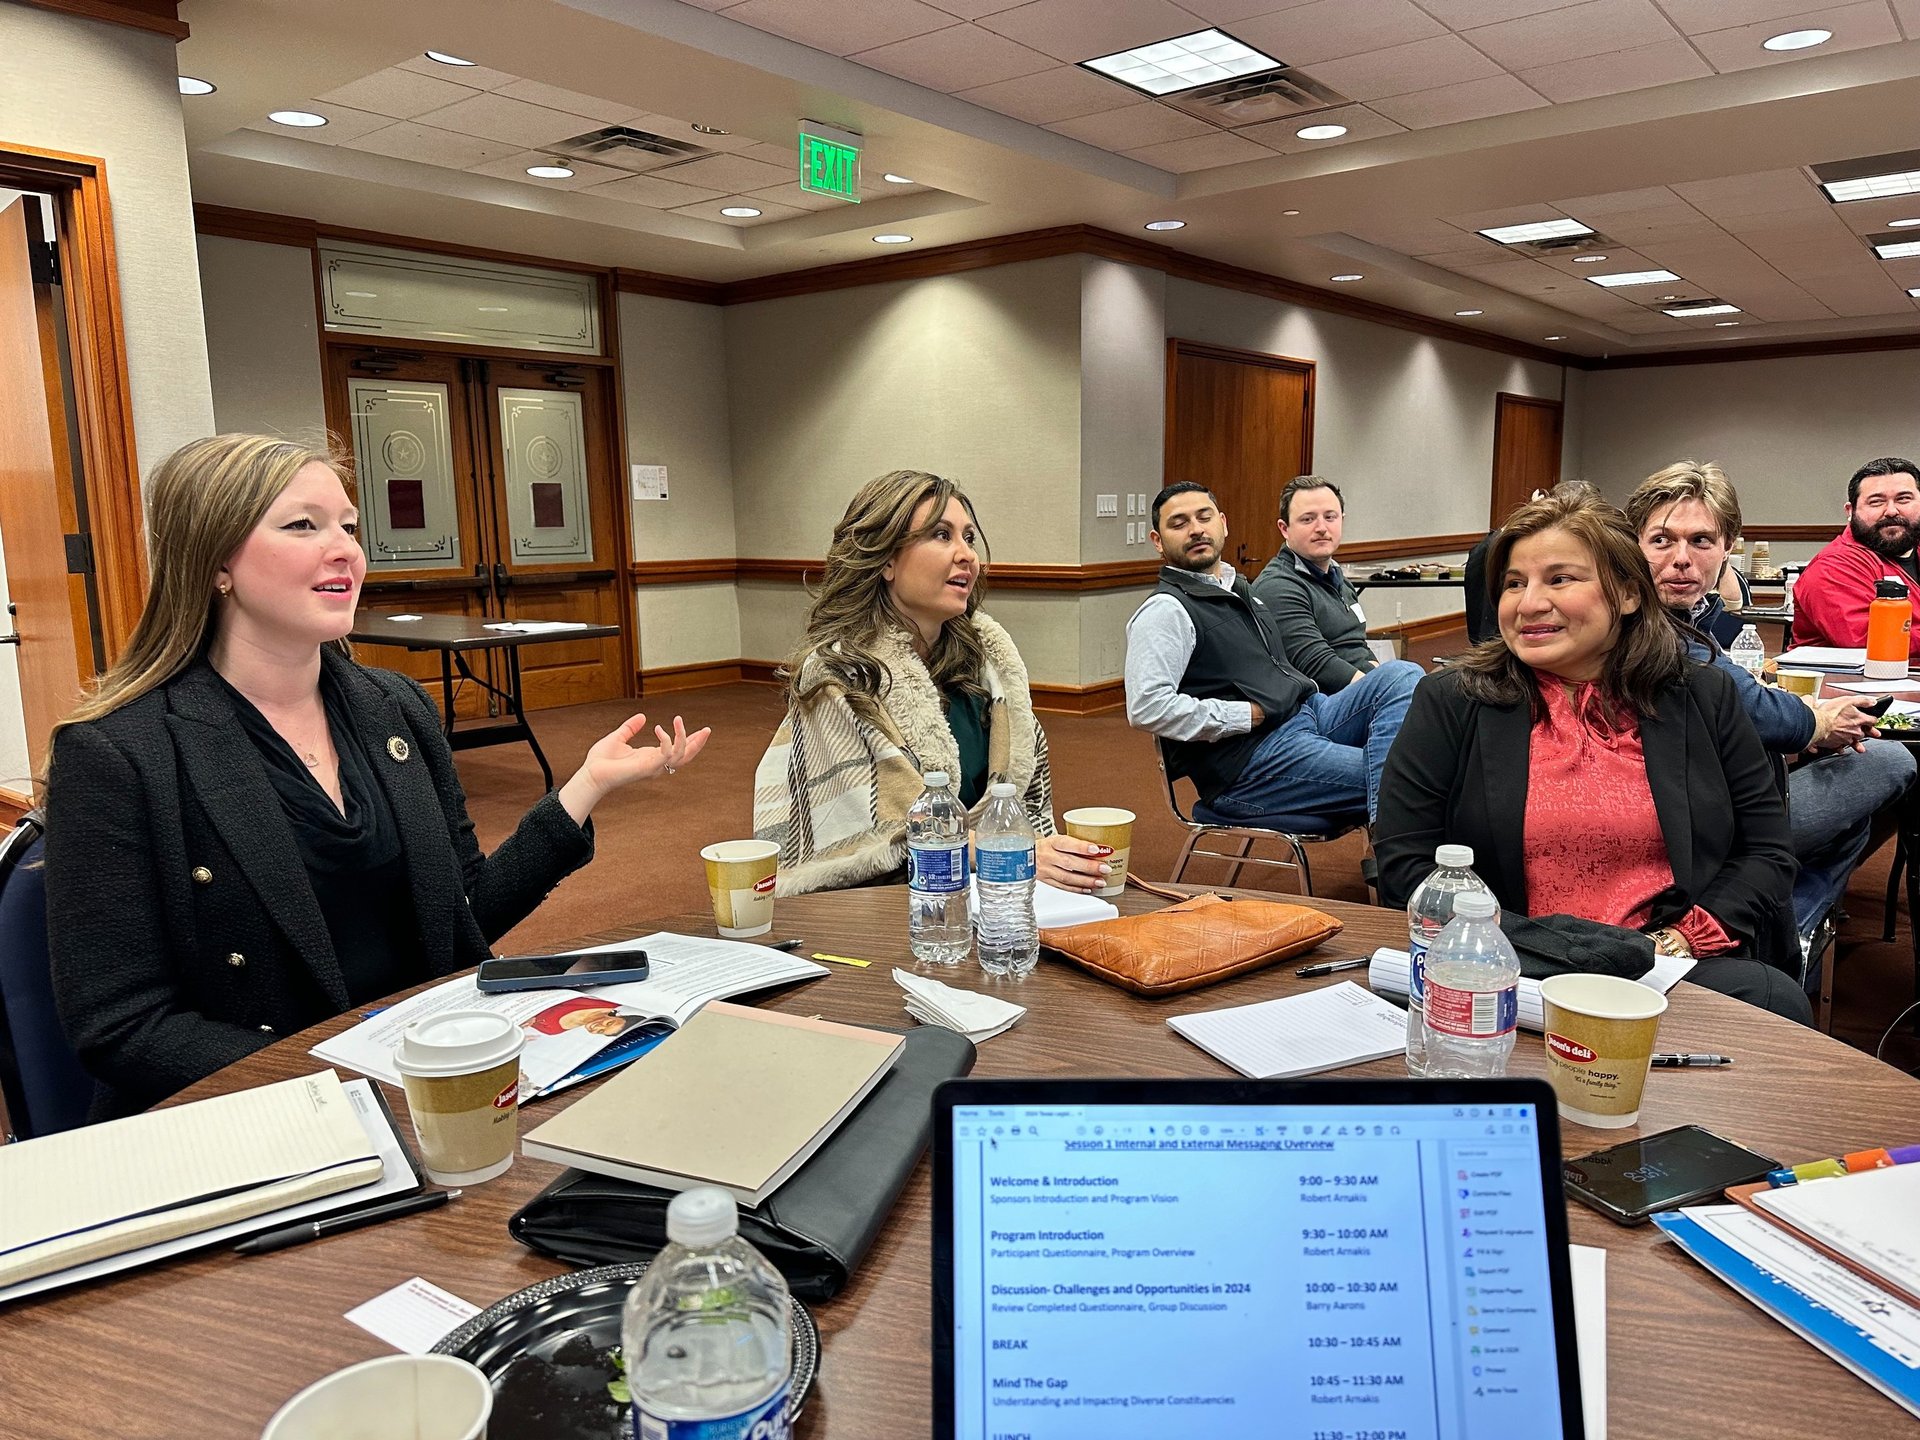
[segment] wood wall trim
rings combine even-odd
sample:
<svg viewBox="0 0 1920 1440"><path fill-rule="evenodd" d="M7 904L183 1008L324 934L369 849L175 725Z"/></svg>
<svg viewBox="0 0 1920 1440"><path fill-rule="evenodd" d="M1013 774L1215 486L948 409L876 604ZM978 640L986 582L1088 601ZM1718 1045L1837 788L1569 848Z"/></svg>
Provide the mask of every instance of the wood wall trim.
<svg viewBox="0 0 1920 1440"><path fill-rule="evenodd" d="M1116 678L1086 686L1072 686L1031 682L1029 688L1035 710L1076 715L1087 715L1119 708L1125 701L1124 680Z"/></svg>
<svg viewBox="0 0 1920 1440"><path fill-rule="evenodd" d="M1600 371L1668 366L1724 363L1865 353L1878 353L1920 349L1920 332L1750 345L1734 349L1698 349L1638 355L1620 355L1569 361L1583 368Z"/></svg>
<svg viewBox="0 0 1920 1440"><path fill-rule="evenodd" d="M177 42L189 38L189 25L179 20L175 0L90 0L20 0L24 4L81 18L162 34Z"/></svg>
<svg viewBox="0 0 1920 1440"><path fill-rule="evenodd" d="M32 806L32 798L9 789L0 787L0 830L11 830Z"/></svg>
<svg viewBox="0 0 1920 1440"><path fill-rule="evenodd" d="M726 287L721 282L707 281L617 267L612 271L615 289L620 293L628 293L707 304L719 304Z"/></svg>
<svg viewBox="0 0 1920 1440"><path fill-rule="evenodd" d="M1431 639L1457 632L1465 633L1466 615L1463 611L1454 611L1369 629L1367 633L1370 638L1398 637L1407 643Z"/></svg>
<svg viewBox="0 0 1920 1440"><path fill-rule="evenodd" d="M313 220L196 202L193 206L195 228L198 233L219 237L312 249L317 244L317 225Z"/></svg>
<svg viewBox="0 0 1920 1440"><path fill-rule="evenodd" d="M1834 539L1845 527L1844 522L1833 522L1824 524L1788 524L1780 525L1758 524L1743 524L1742 533L1747 542L1762 540L1769 542L1815 543L1824 544Z"/></svg>
<svg viewBox="0 0 1920 1440"><path fill-rule="evenodd" d="M1344 565L1355 562L1365 563L1383 560L1419 557L1467 551L1485 537L1485 532L1468 532L1455 534L1411 536L1379 540L1350 542L1342 545L1336 558Z"/></svg>
<svg viewBox="0 0 1920 1440"><path fill-rule="evenodd" d="M740 682L743 678L741 661L712 661L642 670L638 672L639 685L638 694L644 697Z"/></svg>
<svg viewBox="0 0 1920 1440"><path fill-rule="evenodd" d="M1093 563L1088 565L996 564L989 569L989 588L1087 593L1153 585L1161 568L1159 559ZM630 583L637 585L712 583L739 580L811 581L824 570L824 561L770 557L708 558L635 562L627 568Z"/></svg>
<svg viewBox="0 0 1920 1440"><path fill-rule="evenodd" d="M730 556L700 559L635 561L628 565L629 582L637 586L646 585L730 582L736 579L738 562Z"/></svg>
<svg viewBox="0 0 1920 1440"><path fill-rule="evenodd" d="M783 662L740 659L704 662L639 671L640 691L643 697L735 683L781 684L776 673ZM1115 709L1124 704L1124 680L1117 678L1087 686L1033 683L1030 687L1035 710L1084 715ZM1456 615L1454 628L1464 621Z"/></svg>

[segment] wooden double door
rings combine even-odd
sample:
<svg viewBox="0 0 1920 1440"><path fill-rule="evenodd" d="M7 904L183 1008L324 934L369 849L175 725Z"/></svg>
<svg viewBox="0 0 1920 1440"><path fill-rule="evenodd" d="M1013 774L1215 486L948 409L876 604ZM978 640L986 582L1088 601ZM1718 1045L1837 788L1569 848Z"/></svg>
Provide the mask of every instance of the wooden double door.
<svg viewBox="0 0 1920 1440"><path fill-rule="evenodd" d="M330 346L328 390L335 432L351 442L368 568L361 609L363 614L455 614L488 621L576 621L627 627L619 577L619 525L625 523L608 435L608 371L558 362ZM523 697L528 710L581 703L630 694L624 636L526 646L522 661ZM503 657L489 650L468 657L482 685L464 685L455 705L458 715L498 714L506 679ZM355 651L366 662L437 682L438 656L367 644Z"/></svg>

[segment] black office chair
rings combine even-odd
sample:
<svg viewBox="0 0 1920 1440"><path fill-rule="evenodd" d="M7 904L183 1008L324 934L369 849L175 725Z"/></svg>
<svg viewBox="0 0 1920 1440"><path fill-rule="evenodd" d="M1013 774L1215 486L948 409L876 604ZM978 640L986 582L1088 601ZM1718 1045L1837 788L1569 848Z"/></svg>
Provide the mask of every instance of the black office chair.
<svg viewBox="0 0 1920 1440"><path fill-rule="evenodd" d="M42 849L45 822L39 811L30 811L0 842L0 1096L4 1097L7 1125L0 1141L27 1139L84 1126L95 1087L66 1040L55 1008L50 974Z"/></svg>
<svg viewBox="0 0 1920 1440"><path fill-rule="evenodd" d="M1219 858L1230 867L1224 884L1232 888L1246 865L1295 870L1299 875L1302 895L1313 896L1312 876L1306 846L1336 840L1365 824L1364 811L1335 819L1291 814L1276 814L1240 819L1215 812L1197 799L1190 812L1183 809L1162 746L1156 741L1156 753L1171 811L1187 833L1169 881L1178 885L1194 858ZM1254 844L1271 839L1286 847L1291 858L1278 859L1252 854ZM1236 845L1234 852L1197 848L1202 840L1217 836Z"/></svg>

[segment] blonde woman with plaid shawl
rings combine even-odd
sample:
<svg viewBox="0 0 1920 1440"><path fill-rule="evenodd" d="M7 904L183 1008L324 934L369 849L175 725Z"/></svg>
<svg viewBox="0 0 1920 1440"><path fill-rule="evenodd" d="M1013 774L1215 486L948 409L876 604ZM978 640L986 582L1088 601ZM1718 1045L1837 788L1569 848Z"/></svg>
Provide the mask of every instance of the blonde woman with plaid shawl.
<svg viewBox="0 0 1920 1440"><path fill-rule="evenodd" d="M905 880L907 812L922 791L924 773L947 771L973 825L983 809L989 780L1013 782L1038 835L1038 878L1061 887L1090 893L1106 882L1108 848L1055 834L1046 738L1033 712L1026 668L1005 629L979 610L985 543L970 501L949 479L903 469L863 486L836 528L803 639L786 672L790 709L755 771L754 834L780 845L779 895Z"/></svg>

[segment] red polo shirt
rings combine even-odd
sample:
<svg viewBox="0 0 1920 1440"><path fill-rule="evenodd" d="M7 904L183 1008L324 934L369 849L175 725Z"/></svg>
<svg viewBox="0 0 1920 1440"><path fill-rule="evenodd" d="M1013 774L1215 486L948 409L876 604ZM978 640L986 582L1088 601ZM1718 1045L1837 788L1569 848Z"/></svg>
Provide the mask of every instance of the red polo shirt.
<svg viewBox="0 0 1920 1440"><path fill-rule="evenodd" d="M1884 578L1898 579L1907 588L1916 619L1920 622L1920 585L1897 565L1856 540L1848 528L1822 549L1807 566L1794 588L1795 617L1792 637L1795 644L1859 649L1866 643L1868 609L1874 597L1875 583ZM1920 657L1920 623L1910 632L1910 653Z"/></svg>

